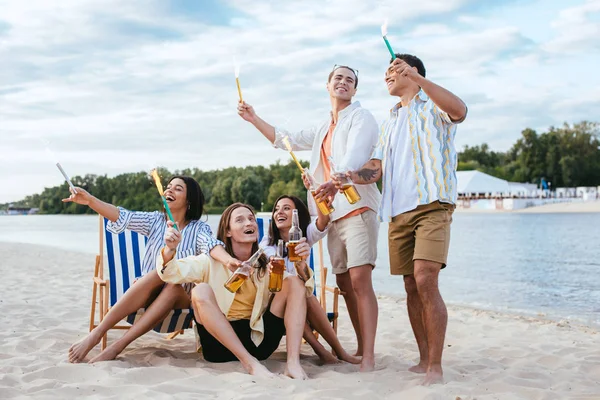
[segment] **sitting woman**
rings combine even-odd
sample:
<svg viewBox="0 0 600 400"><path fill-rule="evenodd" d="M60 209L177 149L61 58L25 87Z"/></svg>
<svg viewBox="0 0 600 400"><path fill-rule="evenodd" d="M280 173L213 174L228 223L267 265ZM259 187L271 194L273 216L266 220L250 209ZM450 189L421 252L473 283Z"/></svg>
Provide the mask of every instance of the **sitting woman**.
<svg viewBox="0 0 600 400"><path fill-rule="evenodd" d="M69 348L69 362L82 362L90 350L98 344L106 332L127 316L145 306L145 312L125 334L88 362L112 360L125 349L128 344L151 329L164 319L172 309L184 309L190 307L190 291L193 286L167 285L154 273L148 273L155 268L156 259L160 250L163 246L167 220L164 212L144 212L130 211L101 201L83 189L78 187L74 193L71 189L71 196L63 201L87 205L99 214L108 219L107 229L116 234L128 229L148 237L145 254L141 265L142 277L134 283L108 312L97 327L92 330L84 339ZM235 268L240 263L227 254L221 243L214 239L209 225L200 221L204 207L204 196L198 183L192 177L176 176L171 178L165 191L165 196L182 236L182 241L177 250L177 257L207 253Z"/></svg>
<svg viewBox="0 0 600 400"><path fill-rule="evenodd" d="M283 280L283 289L272 297L268 289L267 261L263 254L249 276L235 294L223 286L236 270L226 266L206 255L177 259L173 258L181 234L170 227L165 234L166 247L157 260L157 273L163 281L174 284L192 282L197 284L192 291L192 304L204 357L208 362L225 362L239 360L249 374L267 376L273 375L258 361L268 358L278 347L282 336L286 334L287 358L286 375L293 378L308 379L299 361L301 341L306 317L306 292L312 292L313 286L305 285L297 276L290 276ZM247 260L258 250L258 228L254 211L251 206L235 202L223 212L219 225L217 238L224 242L227 252L236 259Z"/></svg>
<svg viewBox="0 0 600 400"><path fill-rule="evenodd" d="M289 232L292 226L292 215L294 209L298 210L299 227L302 231L303 239L296 247L296 253L302 256L302 261L296 263L290 262L287 256L285 256L286 272L292 275L297 275L303 280L308 279L308 273L310 269L306 261L310 254L311 247L326 235L330 217L322 214L319 209L317 219L312 222L308 208L298 197L283 195L276 200L272 213L268 237L266 234L261 243L261 247L265 249L265 254L270 257L275 256L278 240L282 239L285 243L289 241ZM336 363L341 360L358 365L362 360L347 353L340 343L323 309L314 294L310 292L307 298L307 323L304 329L304 338L313 349L323 363ZM332 348L336 356L325 349L312 332L314 328Z"/></svg>

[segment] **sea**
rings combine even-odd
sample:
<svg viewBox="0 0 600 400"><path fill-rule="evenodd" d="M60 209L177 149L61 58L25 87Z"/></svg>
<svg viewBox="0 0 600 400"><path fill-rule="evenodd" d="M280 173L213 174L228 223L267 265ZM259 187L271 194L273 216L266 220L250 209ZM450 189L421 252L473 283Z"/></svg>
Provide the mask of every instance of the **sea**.
<svg viewBox="0 0 600 400"><path fill-rule="evenodd" d="M457 213L453 216L452 233L448 265L440 274L440 288L443 298L449 304L543 318L591 326L600 327L600 213L555 213L551 214L519 213ZM0 216L0 242L29 243L90 254L98 254L98 217L86 215L30 215L26 216ZM377 264L372 277L376 294L405 298L402 278L389 274L387 235L388 223L382 223L379 231ZM207 221L215 233L220 215L209 215ZM327 283L335 283L335 278L330 275ZM90 276L94 267L90 264ZM326 261L330 258L325 254Z"/></svg>

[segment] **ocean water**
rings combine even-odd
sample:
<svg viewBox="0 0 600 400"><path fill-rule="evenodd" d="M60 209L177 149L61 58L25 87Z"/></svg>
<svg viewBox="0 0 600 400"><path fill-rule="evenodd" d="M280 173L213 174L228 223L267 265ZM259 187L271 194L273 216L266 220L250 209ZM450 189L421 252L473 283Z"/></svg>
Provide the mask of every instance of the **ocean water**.
<svg viewBox="0 0 600 400"><path fill-rule="evenodd" d="M588 325L600 326L600 214L527 214L489 213L483 214L455 213L448 265L439 278L441 291L446 303L505 312L537 316L559 320L565 319ZM0 216L0 241L30 243L92 254L98 253L98 218L94 216ZM375 290L379 294L405 297L402 278L389 275L387 236L387 224L382 224L379 232L378 259L373 277ZM209 215L208 222L215 232L220 217L216 215ZM336 278L329 276L328 281L334 283Z"/></svg>

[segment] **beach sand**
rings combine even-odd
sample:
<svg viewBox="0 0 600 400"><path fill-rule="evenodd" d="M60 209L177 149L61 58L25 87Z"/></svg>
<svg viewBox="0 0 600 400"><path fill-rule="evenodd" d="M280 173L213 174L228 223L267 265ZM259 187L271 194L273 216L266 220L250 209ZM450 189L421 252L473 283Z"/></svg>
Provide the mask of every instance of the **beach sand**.
<svg viewBox="0 0 600 400"><path fill-rule="evenodd" d="M379 297L380 317L376 348L377 371L360 375L354 365L318 366L311 349L304 344L302 363L311 380L297 381L282 377L263 381L246 374L239 363L209 364L194 352L194 334L188 330L184 336L168 341L161 335L150 333L137 340L115 361L93 364L68 364L67 356L68 347L87 333L92 284L93 256L38 246L0 243L0 250L3 255L0 267L3 279L0 297L0 399L25 398L171 398L350 399L600 399L600 336L596 330L562 323L449 306L449 322L444 359L446 384L429 387L419 386L421 376L406 371L417 358L417 351L407 317L404 299ZM353 334L342 300L339 335L343 345L354 350ZM284 339L279 349L265 364L271 371L284 372ZM113 330L109 335L109 342L123 333ZM99 353L97 347L89 355Z"/></svg>

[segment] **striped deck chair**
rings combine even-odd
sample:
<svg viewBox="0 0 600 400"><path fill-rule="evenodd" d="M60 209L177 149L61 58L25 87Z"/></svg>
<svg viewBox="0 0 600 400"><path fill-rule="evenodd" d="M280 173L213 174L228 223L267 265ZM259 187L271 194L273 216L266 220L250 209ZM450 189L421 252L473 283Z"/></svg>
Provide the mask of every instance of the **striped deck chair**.
<svg viewBox="0 0 600 400"><path fill-rule="evenodd" d="M96 304L98 304L99 322L103 319L108 311L123 295L133 283L136 278L141 276L141 264L144 254L147 238L135 232L127 230L117 235L106 230L107 219L99 216L99 233L100 239L99 254L96 256L89 327L90 331L96 327ZM163 321L152 329L159 333L173 333L168 338L173 338L191 325L193 320L193 309L177 309L171 311ZM111 329L129 329L131 325L142 316L146 309L142 308L123 320L130 325L116 325ZM107 335L104 335L101 344L101 349L106 348ZM105 263L108 270L109 279L104 279L104 273Z"/></svg>
<svg viewBox="0 0 600 400"><path fill-rule="evenodd" d="M327 313L328 318L332 325L337 335L337 330L339 311L338 313L339 301L339 295L343 294L339 288L326 285L327 275L328 269L324 266L323 249L322 240L318 242L319 256L320 282L320 290L319 301L322 307ZM259 231L259 242L268 231L268 229L270 222L270 218L257 218L257 220ZM327 312L327 308L326 301L328 292L333 294L333 312ZM309 265L315 275L314 251L311 248L311 253L309 259ZM315 284L314 295L317 296L317 288Z"/></svg>

